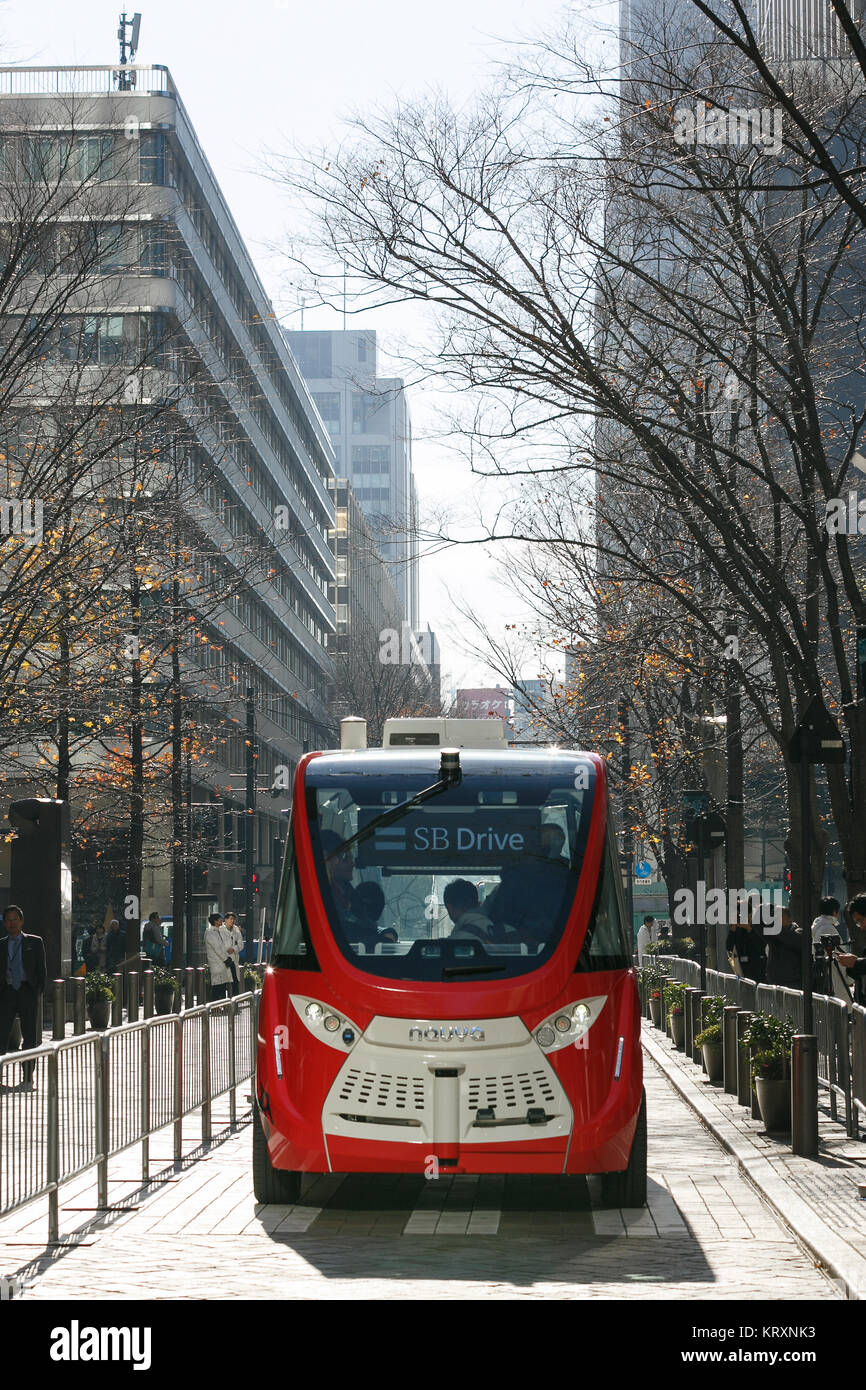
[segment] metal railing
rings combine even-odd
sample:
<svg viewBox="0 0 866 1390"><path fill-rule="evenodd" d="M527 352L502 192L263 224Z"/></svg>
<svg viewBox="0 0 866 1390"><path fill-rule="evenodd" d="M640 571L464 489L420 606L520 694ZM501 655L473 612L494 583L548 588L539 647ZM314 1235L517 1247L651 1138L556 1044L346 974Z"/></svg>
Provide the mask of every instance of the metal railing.
<svg viewBox="0 0 866 1390"><path fill-rule="evenodd" d="M96 1166L99 1208L108 1207L108 1160L140 1142L142 1182L149 1178L149 1138L157 1131L173 1125L173 1161L181 1159L183 1118L200 1109L202 1143L211 1140L212 1100L228 1092L231 1124L237 1121L236 1087L253 1076L258 995L250 993L225 1000L45 1045L30 1051L0 1055L0 1216L47 1194L49 1206L49 1242L58 1240L59 1186Z"/></svg>
<svg viewBox="0 0 866 1390"><path fill-rule="evenodd" d="M817 993L813 995L814 1028L817 1037L819 1086L828 1091L831 1119L841 1121L838 1104L841 1099L847 1134L854 1136L858 1134L859 1111L866 1113L866 1010L856 1005L851 1008L842 1000ZM706 973L707 994L724 997L726 1003L746 1012L762 1012L791 1023L795 1031L801 1034L803 1026L803 996L800 990L764 984L723 972L708 969ZM664 955L654 958L667 976L693 987L699 986L700 970L697 961Z"/></svg>

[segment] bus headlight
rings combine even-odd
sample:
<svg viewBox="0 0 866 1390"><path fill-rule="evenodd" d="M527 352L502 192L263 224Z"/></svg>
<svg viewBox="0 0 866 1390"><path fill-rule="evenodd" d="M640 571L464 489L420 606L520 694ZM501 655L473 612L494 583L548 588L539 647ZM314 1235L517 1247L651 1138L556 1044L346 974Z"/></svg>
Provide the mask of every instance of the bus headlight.
<svg viewBox="0 0 866 1390"><path fill-rule="evenodd" d="M290 995L290 1000L296 1014L307 1030L321 1041L341 1052L345 1053L351 1050L362 1031L353 1020L336 1012L333 1005L329 1005L301 996Z"/></svg>
<svg viewBox="0 0 866 1390"><path fill-rule="evenodd" d="M548 1053L570 1045L586 1046L582 1041L600 1014L606 1002L607 996L596 996L577 1001L558 1010L543 1021L534 1031L535 1040L544 1052Z"/></svg>

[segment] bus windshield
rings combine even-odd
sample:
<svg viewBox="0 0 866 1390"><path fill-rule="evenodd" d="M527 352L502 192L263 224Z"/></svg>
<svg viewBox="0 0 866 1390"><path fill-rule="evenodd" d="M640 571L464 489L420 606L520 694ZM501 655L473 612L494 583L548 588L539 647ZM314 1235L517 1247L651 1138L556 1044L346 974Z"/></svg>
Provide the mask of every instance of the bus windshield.
<svg viewBox="0 0 866 1390"><path fill-rule="evenodd" d="M574 899L584 856L594 788L594 766L579 755L525 755L517 752L502 758L461 753L462 780L419 805L400 806L437 780L434 759L404 761L389 753L363 767L339 757L315 759L307 770L307 808L318 883L330 927L341 951L359 968L379 977L411 981L503 979L531 972L549 958L559 942Z"/></svg>

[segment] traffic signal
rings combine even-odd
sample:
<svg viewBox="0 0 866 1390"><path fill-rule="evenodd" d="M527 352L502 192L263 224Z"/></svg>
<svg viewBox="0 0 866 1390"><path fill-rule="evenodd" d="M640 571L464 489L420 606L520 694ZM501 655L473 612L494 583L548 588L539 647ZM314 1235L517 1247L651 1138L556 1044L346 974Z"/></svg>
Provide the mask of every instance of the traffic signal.
<svg viewBox="0 0 866 1390"><path fill-rule="evenodd" d="M253 892L257 894L259 892L258 873L254 871L252 875Z"/></svg>

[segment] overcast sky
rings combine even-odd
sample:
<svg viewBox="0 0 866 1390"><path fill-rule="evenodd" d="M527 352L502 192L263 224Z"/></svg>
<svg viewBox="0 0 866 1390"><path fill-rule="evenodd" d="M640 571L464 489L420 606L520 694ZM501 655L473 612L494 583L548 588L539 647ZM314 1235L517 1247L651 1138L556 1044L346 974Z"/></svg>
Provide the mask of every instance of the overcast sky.
<svg viewBox="0 0 866 1390"><path fill-rule="evenodd" d="M167 64L263 279L287 327L301 327L291 293L266 245L278 242L286 225L287 207L277 188L260 174L263 154L293 145L316 146L338 136L346 114L438 87L459 104L469 100L504 54L505 45L552 26L563 12L562 0L437 0L432 4L345 0L309 4L298 0L210 0L139 0L143 16L137 62ZM0 62L27 64L99 64L117 61L118 6L95 0L0 0ZM477 550L452 551L422 564L422 617L440 634L444 665L457 684L479 685L486 673L458 652L445 585L495 622L517 621L522 614L510 610L508 592L494 582L495 558ZM465 466L432 439L436 420L435 404L419 387L409 399L416 434L415 472L423 507L439 493L466 499L470 480ZM386 319L370 314L353 322L379 330L380 346L397 352L402 335L424 331L419 316ZM341 327L339 317L330 311L308 312L304 327ZM400 362L390 357L383 374L400 374Z"/></svg>

